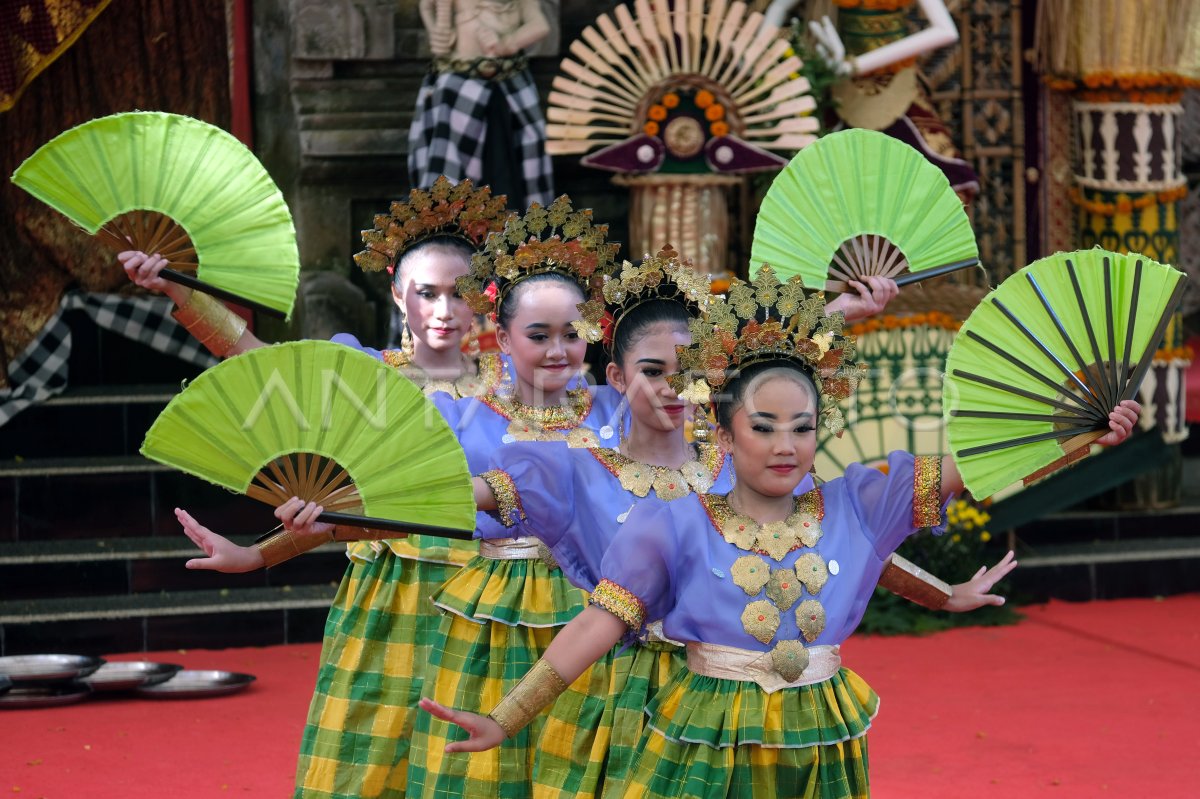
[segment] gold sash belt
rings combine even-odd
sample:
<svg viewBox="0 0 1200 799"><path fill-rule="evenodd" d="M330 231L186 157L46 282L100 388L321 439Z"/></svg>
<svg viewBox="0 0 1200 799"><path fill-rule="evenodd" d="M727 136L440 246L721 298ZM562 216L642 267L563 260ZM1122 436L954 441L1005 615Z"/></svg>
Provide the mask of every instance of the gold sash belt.
<svg viewBox="0 0 1200 799"><path fill-rule="evenodd" d="M494 560L515 560L538 559L542 556L539 549L540 541L537 537L518 537L508 538L484 539L480 541L479 553L481 557Z"/></svg>
<svg viewBox="0 0 1200 799"><path fill-rule="evenodd" d="M687 647L687 666L693 672L704 676L757 683L768 694L782 689L818 683L830 678L837 673L841 665L840 646L821 645L806 647L810 662L799 679L788 682L773 667L771 653L748 650L719 645L694 642L688 642Z"/></svg>

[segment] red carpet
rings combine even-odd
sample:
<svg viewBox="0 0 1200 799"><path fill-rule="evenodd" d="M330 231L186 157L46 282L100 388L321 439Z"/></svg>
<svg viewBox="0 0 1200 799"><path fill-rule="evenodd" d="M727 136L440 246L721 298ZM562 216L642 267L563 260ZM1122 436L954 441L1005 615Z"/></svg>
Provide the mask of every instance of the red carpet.
<svg viewBox="0 0 1200 799"><path fill-rule="evenodd" d="M1025 609L1027 619L1015 627L954 630L923 638L855 638L844 647L843 658L875 687L884 701L870 740L875 799L961 797L1196 797L1193 761L1200 749L1200 602L1199 596L1040 606ZM0 712L0 795L34 799L207 799L224 796L289 797L295 756L316 672L317 644L259 649L157 653L149 657L195 668L217 668L256 673L260 680L243 694L208 700L105 699L60 708ZM146 659L140 652L119 659Z"/></svg>

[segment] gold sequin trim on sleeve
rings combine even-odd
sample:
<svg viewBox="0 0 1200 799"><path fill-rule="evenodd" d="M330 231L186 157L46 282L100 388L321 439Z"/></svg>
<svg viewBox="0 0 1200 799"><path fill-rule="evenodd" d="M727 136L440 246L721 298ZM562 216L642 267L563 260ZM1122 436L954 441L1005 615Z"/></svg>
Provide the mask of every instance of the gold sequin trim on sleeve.
<svg viewBox="0 0 1200 799"><path fill-rule="evenodd" d="M510 475L502 470L496 469L485 472L479 476L490 486L497 502L497 512L502 523L507 527L511 527L526 518L516 486Z"/></svg>
<svg viewBox="0 0 1200 799"><path fill-rule="evenodd" d="M590 596L589 604L595 605L615 615L632 630L640 630L644 622L646 610L644 604L636 595L617 584L606 579L602 579Z"/></svg>
<svg viewBox="0 0 1200 799"><path fill-rule="evenodd" d="M941 524L941 458L937 456L915 456L914 461L913 498L913 514L912 523L915 528L932 527Z"/></svg>

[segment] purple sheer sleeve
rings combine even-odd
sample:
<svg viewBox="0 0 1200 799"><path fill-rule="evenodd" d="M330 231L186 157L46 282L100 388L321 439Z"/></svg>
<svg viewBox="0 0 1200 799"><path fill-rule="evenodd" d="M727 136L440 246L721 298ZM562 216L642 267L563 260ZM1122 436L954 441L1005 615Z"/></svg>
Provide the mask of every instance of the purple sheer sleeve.
<svg viewBox="0 0 1200 799"><path fill-rule="evenodd" d="M593 601L622 618L632 629L640 628L645 621L663 618L675 604L673 559L684 551L677 543L677 527L668 503L648 498L636 504L604 556L601 567L602 580L596 591L602 598L616 594L636 606L637 615L628 617L623 615L607 601ZM601 586L608 586L608 594L601 592Z"/></svg>
<svg viewBox="0 0 1200 799"><path fill-rule="evenodd" d="M941 490L940 458L929 456L914 456L906 452L897 451L889 454L887 473L859 464L851 464L843 479L847 500L878 555L886 559L906 537L922 527L938 527L943 524L943 510L940 498Z"/></svg>
<svg viewBox="0 0 1200 799"><path fill-rule="evenodd" d="M574 511L574 469L570 451L565 442L524 442L503 446L492 453L489 469L503 471L510 479L523 515L518 534L535 536L552 548L558 544L572 519Z"/></svg>

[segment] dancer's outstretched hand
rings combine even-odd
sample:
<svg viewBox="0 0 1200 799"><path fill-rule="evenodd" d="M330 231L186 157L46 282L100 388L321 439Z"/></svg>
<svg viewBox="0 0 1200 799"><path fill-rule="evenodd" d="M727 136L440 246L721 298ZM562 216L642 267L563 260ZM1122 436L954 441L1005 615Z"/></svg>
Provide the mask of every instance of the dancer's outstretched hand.
<svg viewBox="0 0 1200 799"><path fill-rule="evenodd" d="M200 524L184 510L176 508L175 513L186 535L205 553L206 557L189 559L185 564L187 569L213 570L225 573L241 573L263 568L265 563L258 547L244 547L236 544Z"/></svg>
<svg viewBox="0 0 1200 799"><path fill-rule="evenodd" d="M1139 403L1133 400L1125 400L1112 410L1109 416L1109 432L1095 442L1102 446L1114 446L1128 438L1141 413L1141 407Z"/></svg>
<svg viewBox="0 0 1200 799"><path fill-rule="evenodd" d="M296 497L292 498L276 508L274 515L282 522L285 529L299 535L313 535L328 536L334 531L334 525L316 520L324 510L324 507L313 502L306 502Z"/></svg>
<svg viewBox="0 0 1200 799"><path fill-rule="evenodd" d="M968 612L986 605L999 606L1005 604L1005 598L995 594L988 593L998 581L1004 578L1018 565L1014 558L1014 552L1010 550L1003 559L990 569L982 566L970 581L952 586L952 594L943 609L952 612Z"/></svg>
<svg viewBox="0 0 1200 799"><path fill-rule="evenodd" d="M455 711L427 698L422 698L419 703L419 707L437 718L459 726L471 736L466 741L452 742L445 746L445 753L461 752L480 752L500 746L505 737L504 731L499 724L489 717L465 711Z"/></svg>

